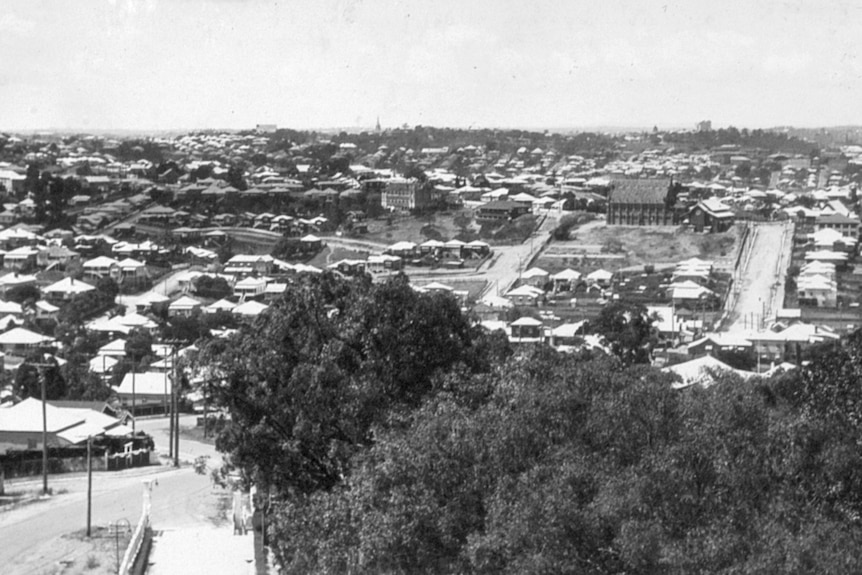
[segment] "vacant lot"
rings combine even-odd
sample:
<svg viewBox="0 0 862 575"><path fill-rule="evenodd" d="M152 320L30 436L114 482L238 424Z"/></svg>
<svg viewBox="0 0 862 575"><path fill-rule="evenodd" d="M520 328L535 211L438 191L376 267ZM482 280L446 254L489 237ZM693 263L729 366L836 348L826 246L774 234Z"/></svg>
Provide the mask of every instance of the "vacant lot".
<svg viewBox="0 0 862 575"><path fill-rule="evenodd" d="M364 250L357 250L349 249L338 246L327 246L306 263L324 270L330 263L335 263L344 259L351 259L366 260L371 252Z"/></svg>
<svg viewBox="0 0 862 575"><path fill-rule="evenodd" d="M479 239L493 245L508 245L522 242L534 231L541 218L533 215L524 215L510 222L481 226L476 222L472 209L462 209L457 211L441 212L419 216L393 216L380 218L368 221L368 233L353 236L357 239L361 239L389 244L400 241L409 241L419 244L429 240L446 241L452 239L459 239L466 242Z"/></svg>
<svg viewBox="0 0 862 575"><path fill-rule="evenodd" d="M552 273L568 267L586 272L602 267L612 270L637 265L672 263L694 257L719 261L723 259L728 260L734 256L737 233L735 228L728 232L720 234L699 234L680 228L663 227L659 228L599 225L572 230L569 241L561 242L551 242L536 264Z"/></svg>
<svg viewBox="0 0 862 575"><path fill-rule="evenodd" d="M439 239L445 241L453 238L464 229L471 230L475 228L469 209L455 212L439 213L419 217L407 216L392 216L388 218L380 218L368 221L368 233L357 237L364 239L386 243L393 243L399 241L410 241L416 243L422 243L430 239ZM468 225L459 227L456 222Z"/></svg>

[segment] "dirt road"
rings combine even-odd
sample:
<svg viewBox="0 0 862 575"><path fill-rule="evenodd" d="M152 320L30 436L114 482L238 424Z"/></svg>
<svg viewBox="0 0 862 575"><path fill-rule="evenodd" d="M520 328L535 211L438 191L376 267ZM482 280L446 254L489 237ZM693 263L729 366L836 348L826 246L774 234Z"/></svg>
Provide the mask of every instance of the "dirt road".
<svg viewBox="0 0 862 575"><path fill-rule="evenodd" d="M746 254L735 290L736 301L726 323L725 331L737 333L745 333L764 329L783 305L783 288L792 237L792 228L784 223L762 223L754 225L752 231L750 252Z"/></svg>
<svg viewBox="0 0 862 575"><path fill-rule="evenodd" d="M117 472L96 472L93 477L92 526L106 526L125 519L134 527L140 518L143 500L143 479L157 479L158 483L152 490L151 520L154 529L178 532L186 530L194 531L219 529L231 534L232 528L224 524L224 510L220 506L219 489L214 489L208 476L196 474L190 464L177 469L162 465ZM86 476L82 474L50 476L49 485L57 494L49 499L0 513L0 571L5 575L22 575L52 573L70 573L65 566L83 564L86 557L75 556L86 552L86 548L67 535L84 529L86 524ZM181 459L187 460L200 455L215 453L212 446L194 442L180 440ZM144 425L154 436L158 449L166 449L166 419L146 421ZM27 482L7 481L7 489L39 488L42 479ZM251 548L251 543L237 539L236 543ZM186 417L180 425L190 425ZM240 569L247 565L243 559Z"/></svg>

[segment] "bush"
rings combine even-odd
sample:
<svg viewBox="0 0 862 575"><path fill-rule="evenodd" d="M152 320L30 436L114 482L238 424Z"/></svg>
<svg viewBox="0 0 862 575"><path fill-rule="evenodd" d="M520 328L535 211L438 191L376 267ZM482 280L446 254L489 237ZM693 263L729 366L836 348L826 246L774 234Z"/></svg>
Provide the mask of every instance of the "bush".
<svg viewBox="0 0 862 575"><path fill-rule="evenodd" d="M220 299L230 296L232 292L231 288L227 281L223 278L218 276L214 277L206 275L202 275L194 280L194 286L196 294L203 298Z"/></svg>
<svg viewBox="0 0 862 575"><path fill-rule="evenodd" d="M536 226L536 217L530 214L525 214L499 227L493 227L488 224L483 225L480 232L480 236L484 239L491 239L498 242L505 243L520 243L527 239L533 232Z"/></svg>

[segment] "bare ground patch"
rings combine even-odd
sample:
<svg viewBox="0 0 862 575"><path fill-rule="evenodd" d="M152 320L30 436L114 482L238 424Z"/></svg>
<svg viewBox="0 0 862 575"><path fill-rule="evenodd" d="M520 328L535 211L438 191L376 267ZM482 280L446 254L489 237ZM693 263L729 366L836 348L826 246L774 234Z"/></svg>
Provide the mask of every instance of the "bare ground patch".
<svg viewBox="0 0 862 575"><path fill-rule="evenodd" d="M695 257L717 261L733 257L738 237L736 228L721 234L705 234L693 232L680 227L658 227L610 226L603 225L573 231L568 242L551 242L537 264L552 273L568 267L585 271L602 267L609 269L650 264L672 263Z"/></svg>

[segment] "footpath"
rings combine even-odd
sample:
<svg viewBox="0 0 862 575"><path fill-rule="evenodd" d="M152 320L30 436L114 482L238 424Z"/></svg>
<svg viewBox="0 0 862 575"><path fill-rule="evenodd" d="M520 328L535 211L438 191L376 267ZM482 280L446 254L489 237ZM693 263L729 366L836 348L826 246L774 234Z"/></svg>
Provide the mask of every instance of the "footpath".
<svg viewBox="0 0 862 575"><path fill-rule="evenodd" d="M254 560L254 537L251 531L244 535L234 535L232 525L190 527L161 530L158 525L153 524L154 536L148 562L147 575L210 575L214 574L235 575L255 575L256 571Z"/></svg>

